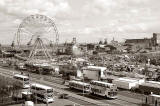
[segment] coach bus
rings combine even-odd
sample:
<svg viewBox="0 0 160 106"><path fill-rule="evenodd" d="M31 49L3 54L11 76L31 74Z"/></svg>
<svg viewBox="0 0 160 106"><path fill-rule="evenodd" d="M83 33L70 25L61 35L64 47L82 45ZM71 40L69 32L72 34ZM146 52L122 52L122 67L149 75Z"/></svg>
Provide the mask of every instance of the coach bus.
<svg viewBox="0 0 160 106"><path fill-rule="evenodd" d="M94 81L94 80L90 82L91 86L91 93L98 95L107 97L108 98L114 98L112 99L117 98L117 86L114 84L104 82L100 81Z"/></svg>
<svg viewBox="0 0 160 106"><path fill-rule="evenodd" d="M48 86L36 83L32 83L31 86L31 90L33 97L37 100L42 101L46 103L52 103L54 101L53 94L53 88Z"/></svg>
<svg viewBox="0 0 160 106"><path fill-rule="evenodd" d="M82 91L84 90L86 92L90 92L90 84L79 81L71 80L73 81L69 81L69 87L72 88L79 90L83 90Z"/></svg>
<svg viewBox="0 0 160 106"><path fill-rule="evenodd" d="M27 89L30 88L29 77L21 74L16 74L12 77L15 79L19 82L20 82L21 85L20 85L23 89ZM18 82L17 84L19 84Z"/></svg>

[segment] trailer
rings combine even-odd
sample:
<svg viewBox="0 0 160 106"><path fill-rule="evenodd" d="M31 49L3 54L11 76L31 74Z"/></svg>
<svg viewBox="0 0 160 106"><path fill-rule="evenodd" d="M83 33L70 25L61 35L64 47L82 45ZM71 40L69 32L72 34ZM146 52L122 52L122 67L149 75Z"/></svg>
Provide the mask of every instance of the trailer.
<svg viewBox="0 0 160 106"><path fill-rule="evenodd" d="M158 95L160 95L160 82L154 81L146 81L146 82L140 85L139 84L139 89L142 93L147 94L151 94L152 93Z"/></svg>
<svg viewBox="0 0 160 106"><path fill-rule="evenodd" d="M126 77L121 77L123 78L118 78L112 81L112 83L117 85L118 88L130 90L133 88L137 88L140 86L138 85L144 83L145 80L143 79L138 79Z"/></svg>

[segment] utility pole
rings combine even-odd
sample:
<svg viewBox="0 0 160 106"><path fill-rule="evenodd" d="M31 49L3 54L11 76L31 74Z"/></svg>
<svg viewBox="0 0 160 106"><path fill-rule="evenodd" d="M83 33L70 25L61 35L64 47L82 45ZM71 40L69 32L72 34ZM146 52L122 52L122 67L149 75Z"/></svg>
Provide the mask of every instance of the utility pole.
<svg viewBox="0 0 160 106"><path fill-rule="evenodd" d="M37 90L36 92L36 106L37 104ZM36 86L35 88L37 88Z"/></svg>
<svg viewBox="0 0 160 106"><path fill-rule="evenodd" d="M85 74L83 72L83 97L84 95L84 78Z"/></svg>
<svg viewBox="0 0 160 106"><path fill-rule="evenodd" d="M46 92L46 99L47 97L46 101L48 98L47 89ZM45 102L47 102L46 105L47 106L48 106L48 101Z"/></svg>

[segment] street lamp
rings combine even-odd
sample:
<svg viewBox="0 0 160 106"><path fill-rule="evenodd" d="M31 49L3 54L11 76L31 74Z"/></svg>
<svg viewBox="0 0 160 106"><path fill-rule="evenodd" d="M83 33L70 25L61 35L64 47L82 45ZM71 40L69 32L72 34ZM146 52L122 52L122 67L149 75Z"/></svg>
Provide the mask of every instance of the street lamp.
<svg viewBox="0 0 160 106"><path fill-rule="evenodd" d="M46 103L47 101L46 106L48 106L48 94L46 89Z"/></svg>

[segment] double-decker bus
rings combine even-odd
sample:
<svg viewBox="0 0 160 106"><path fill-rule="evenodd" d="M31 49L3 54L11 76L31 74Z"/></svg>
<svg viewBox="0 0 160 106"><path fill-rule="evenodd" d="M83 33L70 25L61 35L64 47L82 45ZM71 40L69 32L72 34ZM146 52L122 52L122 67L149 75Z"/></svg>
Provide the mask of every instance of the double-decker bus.
<svg viewBox="0 0 160 106"><path fill-rule="evenodd" d="M53 88L48 86L36 83L32 83L31 86L31 90L33 97L37 100L42 101L46 103L50 103L54 101L53 94Z"/></svg>
<svg viewBox="0 0 160 106"><path fill-rule="evenodd" d="M108 98L117 98L117 86L114 84L104 82L100 81L94 81L94 80L90 82L91 88L91 93L98 95L107 97Z"/></svg>
<svg viewBox="0 0 160 106"><path fill-rule="evenodd" d="M16 84L19 84L19 87L20 85L23 89L27 89L31 87L30 86L29 77L25 75L20 74L16 74L12 77L15 79L19 82L21 82Z"/></svg>
<svg viewBox="0 0 160 106"><path fill-rule="evenodd" d="M90 84L79 81L71 80L73 81L69 81L69 87L72 88L79 90L85 91L86 92L90 92Z"/></svg>

